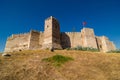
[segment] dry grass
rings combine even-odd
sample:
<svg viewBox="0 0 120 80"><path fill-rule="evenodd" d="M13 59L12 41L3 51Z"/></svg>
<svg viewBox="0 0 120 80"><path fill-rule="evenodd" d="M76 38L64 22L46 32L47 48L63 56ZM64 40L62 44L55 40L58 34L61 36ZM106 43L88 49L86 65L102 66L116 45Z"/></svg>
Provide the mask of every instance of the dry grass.
<svg viewBox="0 0 120 80"><path fill-rule="evenodd" d="M56 50L55 52L51 52L47 50L41 50L43 51L36 50L34 51L28 51L18 52L10 53L13 55L10 57L2 57L0 54L0 80L120 80L120 54L114 54L94 52L95 53L83 51L76 51ZM50 64L52 63L42 61L42 59L54 56L55 54L72 57L74 60L66 63L60 67L58 68L57 68Z"/></svg>

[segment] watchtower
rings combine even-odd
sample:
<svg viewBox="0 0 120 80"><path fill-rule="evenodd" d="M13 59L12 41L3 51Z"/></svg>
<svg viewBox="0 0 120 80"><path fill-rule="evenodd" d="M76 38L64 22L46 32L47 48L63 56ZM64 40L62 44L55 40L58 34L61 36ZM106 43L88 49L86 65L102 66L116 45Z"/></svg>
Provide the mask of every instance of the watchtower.
<svg viewBox="0 0 120 80"><path fill-rule="evenodd" d="M45 20L45 25L44 30L45 28L44 33L44 38L43 47L47 48L51 48L54 47L56 49L61 49L60 40L60 26L58 21L56 21L58 20L53 17L51 16Z"/></svg>

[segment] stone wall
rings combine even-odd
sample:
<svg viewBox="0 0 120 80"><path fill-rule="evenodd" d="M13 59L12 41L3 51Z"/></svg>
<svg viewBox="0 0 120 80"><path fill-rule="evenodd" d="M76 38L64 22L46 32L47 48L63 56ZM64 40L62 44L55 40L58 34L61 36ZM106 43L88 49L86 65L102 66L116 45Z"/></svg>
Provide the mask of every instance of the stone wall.
<svg viewBox="0 0 120 80"><path fill-rule="evenodd" d="M82 42L83 47L89 47L96 48L97 50L97 45L95 35L93 29L88 28L84 28L81 30L81 34Z"/></svg>
<svg viewBox="0 0 120 80"><path fill-rule="evenodd" d="M114 50L116 49L115 44L114 46L113 42L110 41L107 37L103 36L101 37L96 37L97 41L98 47L100 50L100 51L105 52L109 51Z"/></svg>
<svg viewBox="0 0 120 80"><path fill-rule="evenodd" d="M61 49L60 38L60 26L58 21L56 21L58 20L53 17L52 18L52 47L54 47L56 49Z"/></svg>
<svg viewBox="0 0 120 80"><path fill-rule="evenodd" d="M30 34L28 33L23 34L13 35L12 36L8 38L6 42L6 46L4 51L7 52L19 51L23 50L27 50L28 48L29 42L29 38Z"/></svg>
<svg viewBox="0 0 120 80"><path fill-rule="evenodd" d="M61 33L61 44L63 48L67 48L79 46L82 46L81 41L81 33L79 32L65 32Z"/></svg>
<svg viewBox="0 0 120 80"><path fill-rule="evenodd" d="M16 51L29 50L37 49L41 49L43 44L44 34L43 32L40 32L32 30L31 32L30 30L30 33L21 34L13 35L7 39L6 44L6 46L4 52L12 52Z"/></svg>
<svg viewBox="0 0 120 80"><path fill-rule="evenodd" d="M106 52L111 50L115 50L116 48L114 44L106 37L105 36L99 37L95 36L94 31L93 29L89 28L84 28L80 31L82 32L64 32L60 33L60 25L57 19L51 16L52 17L47 18L45 21L44 32L40 32L36 31L33 30L28 33L23 34L13 35L7 39L6 43L5 52L9 52L25 50L40 49L44 49L54 47L56 49L69 48L78 47L76 46L89 47L99 49L101 51Z"/></svg>
<svg viewBox="0 0 120 80"><path fill-rule="evenodd" d="M64 32L62 32L61 35L61 45L63 49L67 48L71 48L71 44L70 37Z"/></svg>
<svg viewBox="0 0 120 80"><path fill-rule="evenodd" d="M98 49L99 51L103 51L103 47L104 49L101 37L96 36L96 40Z"/></svg>
<svg viewBox="0 0 120 80"><path fill-rule="evenodd" d="M44 37L43 48L50 48L55 47L53 48L60 49L61 48L60 41L60 28L59 23L55 18L51 16L50 18L49 16L49 18L45 20L45 26Z"/></svg>
<svg viewBox="0 0 120 80"><path fill-rule="evenodd" d="M30 30L30 35L29 48L30 50L35 49L39 49L40 48L39 41L40 32L32 30L31 32Z"/></svg>
<svg viewBox="0 0 120 80"><path fill-rule="evenodd" d="M40 32L39 35L39 47L42 48L44 39L44 32Z"/></svg>
<svg viewBox="0 0 120 80"><path fill-rule="evenodd" d="M52 17L50 17L46 19L45 22L44 31L44 35L43 48L51 48L52 46Z"/></svg>

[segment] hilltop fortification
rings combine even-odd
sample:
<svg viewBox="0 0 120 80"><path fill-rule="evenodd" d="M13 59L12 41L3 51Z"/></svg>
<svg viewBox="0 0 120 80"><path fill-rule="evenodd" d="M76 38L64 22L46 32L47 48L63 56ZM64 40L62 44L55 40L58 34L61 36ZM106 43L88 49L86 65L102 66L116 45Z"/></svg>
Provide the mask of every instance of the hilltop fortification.
<svg viewBox="0 0 120 80"><path fill-rule="evenodd" d="M102 36L99 37L94 34L94 30L90 28L84 28L80 31L82 32L60 32L60 27L59 23L57 19L51 16L52 17L47 18L45 21L44 32L40 32L32 30L28 33L22 34L16 34L18 35L13 34L12 36L8 37L7 41L6 42L5 52L9 52L18 51L26 50L41 49L51 48L54 47L56 49L62 49L75 47L80 46L85 47L89 47L98 49L103 52L106 52L111 50L115 50L116 48L113 42L109 41L108 37Z"/></svg>

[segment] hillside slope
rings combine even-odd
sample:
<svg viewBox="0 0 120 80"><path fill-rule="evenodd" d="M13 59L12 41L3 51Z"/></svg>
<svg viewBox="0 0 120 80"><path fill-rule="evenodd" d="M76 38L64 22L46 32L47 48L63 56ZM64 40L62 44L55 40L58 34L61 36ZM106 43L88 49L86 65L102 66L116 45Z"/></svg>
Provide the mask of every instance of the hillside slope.
<svg viewBox="0 0 120 80"><path fill-rule="evenodd" d="M37 51L29 51L15 52L10 54L13 56L9 57L2 57L0 54L0 80L120 80L120 54L101 53L90 52L82 51L74 51L58 50L54 51L56 52L52 52L45 50L39 51L35 50ZM72 57L74 60L67 62L61 66L60 67L56 67L52 65L52 64L48 62L42 61L42 59L56 55L56 54L60 54L60 55Z"/></svg>

